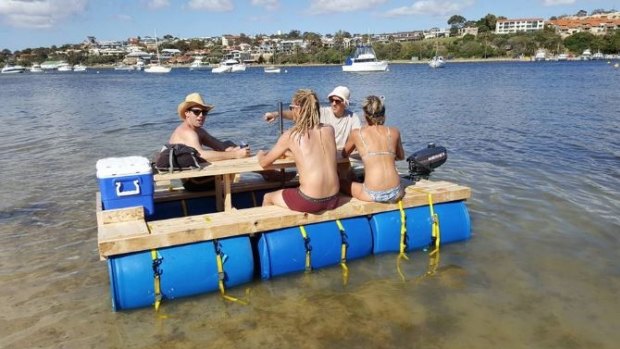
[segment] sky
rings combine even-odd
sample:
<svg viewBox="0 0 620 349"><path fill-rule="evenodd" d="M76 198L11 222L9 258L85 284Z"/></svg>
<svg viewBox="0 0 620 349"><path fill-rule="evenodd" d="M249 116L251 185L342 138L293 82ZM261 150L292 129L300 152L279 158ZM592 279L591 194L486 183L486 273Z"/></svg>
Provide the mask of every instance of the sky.
<svg viewBox="0 0 620 349"><path fill-rule="evenodd" d="M385 33L428 29L434 27L448 27L447 20L453 15L460 15L469 20L477 20L489 13L510 18L545 18L567 14L574 14L583 9L590 13L593 9L620 10L620 0L0 0L0 49L19 50L30 48L57 46L82 43L89 35L101 40L125 40L131 37L157 35L161 37L168 34L180 38L207 37L243 33L247 35L287 33L293 30L323 34L332 34L340 30L362 34Z"/></svg>

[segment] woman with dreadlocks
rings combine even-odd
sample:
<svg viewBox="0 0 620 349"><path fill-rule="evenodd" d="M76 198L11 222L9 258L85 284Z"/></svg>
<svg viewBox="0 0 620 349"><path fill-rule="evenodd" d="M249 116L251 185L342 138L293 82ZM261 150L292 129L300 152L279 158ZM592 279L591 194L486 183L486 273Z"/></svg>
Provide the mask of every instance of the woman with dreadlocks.
<svg viewBox="0 0 620 349"><path fill-rule="evenodd" d="M269 152L259 151L257 157L260 165L265 168L290 150L294 157L299 177L300 186L296 188L289 188L265 194L263 201L263 206L276 205L297 211L311 213L336 208L338 204L339 181L337 172L335 135L333 126L320 124L320 107L317 95L311 90L299 89L293 97L290 109L293 113L294 126L282 134L275 145Z"/></svg>
<svg viewBox="0 0 620 349"><path fill-rule="evenodd" d="M399 130L394 127L384 126L385 120L385 106L382 98L375 96L367 96L364 101L362 108L368 125L351 131L342 153L343 157L348 157L354 149L357 149L363 161L365 174L364 183L346 182L341 183L342 191L362 201L369 201L395 203L405 194L396 168L395 161L404 159L404 153Z"/></svg>

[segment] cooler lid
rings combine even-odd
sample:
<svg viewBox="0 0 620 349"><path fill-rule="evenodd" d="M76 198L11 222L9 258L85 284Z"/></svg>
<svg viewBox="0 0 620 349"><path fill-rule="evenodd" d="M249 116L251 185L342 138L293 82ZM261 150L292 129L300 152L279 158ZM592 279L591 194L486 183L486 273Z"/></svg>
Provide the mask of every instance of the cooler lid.
<svg viewBox="0 0 620 349"><path fill-rule="evenodd" d="M97 178L108 178L125 176L130 175L152 174L152 170L150 162L147 158L140 156L129 156L127 157L114 157L99 159L96 164Z"/></svg>

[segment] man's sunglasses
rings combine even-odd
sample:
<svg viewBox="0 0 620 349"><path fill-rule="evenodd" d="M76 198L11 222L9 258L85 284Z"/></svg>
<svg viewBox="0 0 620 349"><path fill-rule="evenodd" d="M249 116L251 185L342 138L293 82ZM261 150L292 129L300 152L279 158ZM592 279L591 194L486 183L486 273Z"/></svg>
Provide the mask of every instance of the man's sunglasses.
<svg viewBox="0 0 620 349"><path fill-rule="evenodd" d="M208 112L208 110L198 109L188 109L196 116L200 116L202 114L203 116L207 116Z"/></svg>

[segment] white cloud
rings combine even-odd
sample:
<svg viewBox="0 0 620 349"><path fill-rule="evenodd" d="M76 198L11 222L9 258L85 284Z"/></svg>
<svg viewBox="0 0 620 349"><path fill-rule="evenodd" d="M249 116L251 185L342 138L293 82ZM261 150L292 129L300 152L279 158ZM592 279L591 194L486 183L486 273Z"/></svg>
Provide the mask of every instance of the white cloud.
<svg viewBox="0 0 620 349"><path fill-rule="evenodd" d="M279 4L279 0L251 0L251 4L255 6L262 6L266 8L268 10L274 10L278 8Z"/></svg>
<svg viewBox="0 0 620 349"><path fill-rule="evenodd" d="M386 16L392 16L425 15L439 16L452 15L461 11L465 8L471 6L474 2L473 0L455 1L433 0L423 0L414 2L411 6L406 6L393 9L386 12Z"/></svg>
<svg viewBox="0 0 620 349"><path fill-rule="evenodd" d="M371 8L386 2L386 0L311 0L310 12L314 14L326 13L339 12L348 12L367 9Z"/></svg>
<svg viewBox="0 0 620 349"><path fill-rule="evenodd" d="M170 5L170 1L168 0L149 0L147 4L147 8L155 10L167 7Z"/></svg>
<svg viewBox="0 0 620 349"><path fill-rule="evenodd" d="M204 10L222 12L228 11L232 11L234 8L232 0L190 0L188 3L189 8L196 10Z"/></svg>
<svg viewBox="0 0 620 349"><path fill-rule="evenodd" d="M544 0L543 3L544 6L549 6L566 5L573 4L577 1L575 0Z"/></svg>
<svg viewBox="0 0 620 349"><path fill-rule="evenodd" d="M85 12L88 0L0 0L0 17L4 17L6 23L11 26L25 28L49 28L70 17L78 15Z"/></svg>

